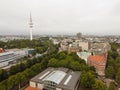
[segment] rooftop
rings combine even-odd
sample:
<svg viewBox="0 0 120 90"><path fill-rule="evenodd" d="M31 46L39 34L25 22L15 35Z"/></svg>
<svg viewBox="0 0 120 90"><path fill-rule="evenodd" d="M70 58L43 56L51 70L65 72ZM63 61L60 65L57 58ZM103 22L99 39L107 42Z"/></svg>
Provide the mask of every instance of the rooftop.
<svg viewBox="0 0 120 90"><path fill-rule="evenodd" d="M101 54L103 55L90 55L88 58L88 60L92 60L98 62L102 62L100 61L106 60L106 58L105 54Z"/></svg>
<svg viewBox="0 0 120 90"><path fill-rule="evenodd" d="M48 80L46 81L52 81L58 84L61 82L66 75L66 73L62 71L61 71L57 70L59 71L54 71L52 72L42 80L44 81Z"/></svg>
<svg viewBox="0 0 120 90"><path fill-rule="evenodd" d="M41 90L36 88L29 86L24 90Z"/></svg>
<svg viewBox="0 0 120 90"><path fill-rule="evenodd" d="M31 81L39 83L43 83L45 81L51 81L56 83L57 85L57 87L61 87L67 89L72 88L72 89L76 86L77 82L78 81L80 76L80 72L78 71L73 71L66 68L52 68L50 67L48 68L33 78L32 77Z"/></svg>

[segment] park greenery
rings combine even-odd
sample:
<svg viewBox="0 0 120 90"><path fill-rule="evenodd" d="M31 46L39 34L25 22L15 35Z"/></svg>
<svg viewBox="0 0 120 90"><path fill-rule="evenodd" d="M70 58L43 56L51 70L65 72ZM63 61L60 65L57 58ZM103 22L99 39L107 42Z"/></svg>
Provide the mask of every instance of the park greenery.
<svg viewBox="0 0 120 90"><path fill-rule="evenodd" d="M107 66L105 72L107 78L114 79L118 84L119 86L120 84L120 56L117 51L118 48L120 48L120 44L115 43L111 43L111 51L108 52L107 62Z"/></svg>
<svg viewBox="0 0 120 90"><path fill-rule="evenodd" d="M27 39L16 40L12 40L5 42L0 41L0 48L7 49L20 48L18 49L27 48L34 48L37 52L38 53L42 53L46 51L50 45L51 44L52 44L48 37L42 37L38 39L34 39L31 41Z"/></svg>

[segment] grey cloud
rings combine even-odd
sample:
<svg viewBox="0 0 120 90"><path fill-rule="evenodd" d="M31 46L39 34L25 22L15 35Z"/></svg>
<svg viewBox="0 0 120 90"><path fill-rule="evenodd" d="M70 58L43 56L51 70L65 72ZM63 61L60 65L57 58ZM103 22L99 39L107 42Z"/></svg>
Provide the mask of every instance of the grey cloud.
<svg viewBox="0 0 120 90"><path fill-rule="evenodd" d="M76 32L80 32L94 34L94 33L101 34L119 34L120 32L120 24L119 26L120 20L120 0L0 0L0 34L24 34L28 35L29 33L29 24L28 26L29 20L29 14L31 10L34 24L33 33L36 34L69 34L75 34Z"/></svg>

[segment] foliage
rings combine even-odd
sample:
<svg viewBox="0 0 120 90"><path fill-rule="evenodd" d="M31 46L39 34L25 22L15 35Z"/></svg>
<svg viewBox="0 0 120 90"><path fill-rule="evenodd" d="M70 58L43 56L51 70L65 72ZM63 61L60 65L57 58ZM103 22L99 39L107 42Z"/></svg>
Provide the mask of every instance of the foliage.
<svg viewBox="0 0 120 90"><path fill-rule="evenodd" d="M80 85L83 87L87 88L91 88L95 81L95 76L91 71L85 72L87 71L83 71L81 74L80 79Z"/></svg>
<svg viewBox="0 0 120 90"><path fill-rule="evenodd" d="M68 54L65 52L61 52L57 54L56 54L55 58L50 59L48 63L48 67L64 67L69 68L75 71L86 71L92 70L96 71L92 68L87 66L84 60L80 59L75 53Z"/></svg>
<svg viewBox="0 0 120 90"><path fill-rule="evenodd" d="M0 81L1 81L7 78L8 76L8 74L6 70L2 69L0 69Z"/></svg>
<svg viewBox="0 0 120 90"><path fill-rule="evenodd" d="M116 81L120 86L120 68L119 68L117 73L116 76Z"/></svg>
<svg viewBox="0 0 120 90"><path fill-rule="evenodd" d="M95 82L92 86L92 89L95 90L106 90L106 86L105 83L104 83L100 80L95 80Z"/></svg>
<svg viewBox="0 0 120 90"><path fill-rule="evenodd" d="M57 61L58 63L57 59L53 58L51 59L50 59L48 63L48 67L57 67Z"/></svg>
<svg viewBox="0 0 120 90"><path fill-rule="evenodd" d="M106 77L110 78L114 78L115 74L115 70L114 70L113 66L108 66L105 71L106 75Z"/></svg>
<svg viewBox="0 0 120 90"><path fill-rule="evenodd" d="M115 79L118 84L120 84L120 68L119 70L120 66L120 55L118 55L117 49L120 48L120 44L116 43L111 43L111 51L108 51L107 64L107 66L105 71L105 75L108 79L109 78Z"/></svg>
<svg viewBox="0 0 120 90"><path fill-rule="evenodd" d="M111 82L108 89L106 90L116 90L115 83L113 82Z"/></svg>

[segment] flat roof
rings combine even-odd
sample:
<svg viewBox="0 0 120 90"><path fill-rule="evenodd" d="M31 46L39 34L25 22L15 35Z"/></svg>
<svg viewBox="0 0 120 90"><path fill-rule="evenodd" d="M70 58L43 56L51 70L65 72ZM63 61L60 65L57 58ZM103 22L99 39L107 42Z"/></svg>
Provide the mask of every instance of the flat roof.
<svg viewBox="0 0 120 90"><path fill-rule="evenodd" d="M80 77L80 72L78 71L73 71L69 69L65 68L52 68L50 67L48 68L31 79L30 81L40 83L44 83L44 81L51 81L56 83L58 85L56 87L60 88L69 89L74 89L76 85L77 84Z"/></svg>
<svg viewBox="0 0 120 90"><path fill-rule="evenodd" d="M15 54L13 53L15 52L11 51L6 52L8 51L0 53L0 56L11 54Z"/></svg>

